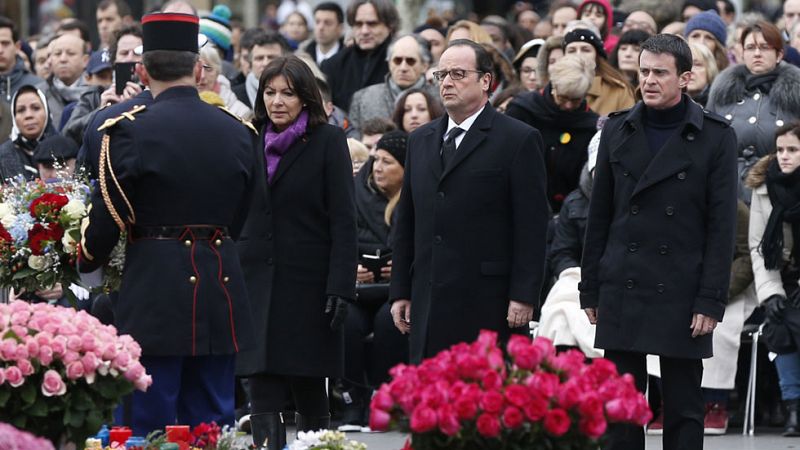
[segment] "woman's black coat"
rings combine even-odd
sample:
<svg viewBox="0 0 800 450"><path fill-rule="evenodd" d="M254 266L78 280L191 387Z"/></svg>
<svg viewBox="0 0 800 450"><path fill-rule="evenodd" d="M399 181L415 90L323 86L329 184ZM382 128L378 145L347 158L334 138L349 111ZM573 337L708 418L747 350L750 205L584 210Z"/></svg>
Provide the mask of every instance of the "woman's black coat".
<svg viewBox="0 0 800 450"><path fill-rule="evenodd" d="M281 159L271 185L266 184L266 162L261 172L250 213L238 245L256 330L256 347L237 355L237 373L242 376L263 373L320 377L341 375L343 366L343 333L330 330L330 317L324 313L327 295L334 295L349 299L355 298L355 277L357 261L356 219L351 161L343 130L326 124L317 126L291 147ZM259 142L263 143L264 129Z"/></svg>

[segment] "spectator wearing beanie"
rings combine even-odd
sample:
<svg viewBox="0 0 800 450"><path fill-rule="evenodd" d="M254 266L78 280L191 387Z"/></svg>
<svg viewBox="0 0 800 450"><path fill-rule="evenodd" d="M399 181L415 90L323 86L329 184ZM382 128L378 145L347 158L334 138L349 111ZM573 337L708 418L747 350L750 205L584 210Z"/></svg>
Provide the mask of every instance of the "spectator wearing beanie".
<svg viewBox="0 0 800 450"><path fill-rule="evenodd" d="M46 138L39 143L33 155L33 160L36 164L39 172L40 179L45 180L54 180L60 178L67 178L71 177L75 170L76 159L78 154L78 146L73 140L58 134L56 134Z"/></svg>
<svg viewBox="0 0 800 450"><path fill-rule="evenodd" d="M616 46L619 38L611 33L614 25L613 18L613 8L608 0L584 0L578 9L578 18L593 23L600 31L600 36L604 44L604 49L606 53L610 53Z"/></svg>
<svg viewBox="0 0 800 450"><path fill-rule="evenodd" d="M719 70L723 70L728 67L729 62L724 42L727 42L727 32L726 25L718 14L712 10L708 10L694 15L687 23L685 28L684 35L688 42L704 45L710 49L713 53Z"/></svg>
<svg viewBox="0 0 800 450"><path fill-rule="evenodd" d="M222 74L230 80L234 78L238 75L238 71L231 62L233 58L233 47L231 43L232 37L232 29L230 24L231 12L230 8L225 5L217 5L213 9L210 15L200 19L200 33L206 36L209 40L216 48L220 54L220 58L222 61Z"/></svg>

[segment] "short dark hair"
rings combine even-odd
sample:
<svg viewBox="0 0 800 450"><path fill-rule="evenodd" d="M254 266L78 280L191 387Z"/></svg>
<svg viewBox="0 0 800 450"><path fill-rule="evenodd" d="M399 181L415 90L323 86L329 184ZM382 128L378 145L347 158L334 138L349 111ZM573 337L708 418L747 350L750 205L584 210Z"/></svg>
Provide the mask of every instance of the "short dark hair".
<svg viewBox="0 0 800 450"><path fill-rule="evenodd" d="M338 23L341 24L344 22L344 13L340 5L334 2L327 1L319 4L314 8L314 13L321 11L326 11L335 12Z"/></svg>
<svg viewBox="0 0 800 450"><path fill-rule="evenodd" d="M758 32L762 33L765 42L779 52L784 50L784 42L782 38L780 30L773 24L764 20L759 20L755 23L745 27L741 34L740 42L743 47L746 39L749 35Z"/></svg>
<svg viewBox="0 0 800 450"><path fill-rule="evenodd" d="M726 14L734 14L736 11L735 7L731 0L719 0L723 3L722 4L723 7L721 12L725 13Z"/></svg>
<svg viewBox="0 0 800 450"><path fill-rule="evenodd" d="M155 80L165 82L173 81L193 74L195 65L198 59L198 54L190 51L156 50L144 52L142 62L150 77Z"/></svg>
<svg viewBox="0 0 800 450"><path fill-rule="evenodd" d="M272 31L266 31L253 37L252 46L249 47L251 51L255 46L280 45L282 55L287 55L292 51L287 40L279 33Z"/></svg>
<svg viewBox="0 0 800 450"><path fill-rule="evenodd" d="M118 41L123 37L129 35L135 36L142 39L143 37L141 26L137 22L128 26L124 26L113 33L113 37L108 49L110 62L113 66L116 60L116 53L118 46Z"/></svg>
<svg viewBox="0 0 800 450"><path fill-rule="evenodd" d="M254 112L254 124L258 129L270 122L263 99L264 93L268 83L277 76L285 77L289 85L305 107L309 114L308 123L309 129L327 123L328 119L324 109L322 100L314 74L305 62L296 56L291 54L273 60L265 67L260 77Z"/></svg>
<svg viewBox="0 0 800 450"><path fill-rule="evenodd" d="M393 115L393 120L398 129L403 129L403 117L405 113L405 104L408 97L413 94L421 94L425 98L429 114L431 120L437 119L445 114L444 108L440 101L432 96L429 92L421 88L413 88L404 92L397 100Z"/></svg>
<svg viewBox="0 0 800 450"><path fill-rule="evenodd" d="M125 0L101 0L98 4L96 11L105 10L112 6L116 6L118 15L122 18L126 16L131 16L132 14L131 8Z"/></svg>
<svg viewBox="0 0 800 450"><path fill-rule="evenodd" d="M391 30L390 34L394 34L399 28L400 24L399 14L394 4L391 0L354 0L347 6L347 20L350 27L354 26L355 18L358 8L366 4L372 5L376 12L379 21L386 25Z"/></svg>
<svg viewBox="0 0 800 450"><path fill-rule="evenodd" d="M240 38L240 49L245 49L249 51L253 48L255 42L259 36L266 33L266 31L259 27L253 27L245 30L242 34Z"/></svg>
<svg viewBox="0 0 800 450"><path fill-rule="evenodd" d="M0 29L5 28L11 29L12 39L15 43L19 41L19 33L17 28L15 22L8 18L4 16L0 16Z"/></svg>
<svg viewBox="0 0 800 450"><path fill-rule="evenodd" d="M617 44L609 55L609 61L614 68L619 68L618 52L622 45L635 45L641 47L641 44L651 36L648 32L638 29L632 29L627 31L621 35Z"/></svg>
<svg viewBox="0 0 800 450"><path fill-rule="evenodd" d="M467 39L456 39L448 43L447 49L454 47L463 46L469 47L474 51L476 60L476 68L479 72L493 74L494 66L493 60L489 52L484 47L479 44Z"/></svg>
<svg viewBox="0 0 800 450"><path fill-rule="evenodd" d="M361 126L360 129L362 136L369 135L385 134L386 133L397 129L397 125L390 119L383 117L375 117L365 121Z"/></svg>
<svg viewBox="0 0 800 450"><path fill-rule="evenodd" d="M69 31L78 30L81 38L84 42L89 43L90 39L89 28L86 23L78 19L67 19L60 24L58 28L57 35L63 34ZM86 50L88 53L88 48Z"/></svg>
<svg viewBox="0 0 800 450"><path fill-rule="evenodd" d="M669 34L658 34L648 38L640 47L640 59L642 52L647 51L656 54L668 54L673 55L678 75L691 70L693 63L691 50L686 41L681 37Z"/></svg>
<svg viewBox="0 0 800 450"><path fill-rule="evenodd" d="M775 136L776 139L781 136L788 134L792 134L800 140L800 121L792 121L776 129Z"/></svg>

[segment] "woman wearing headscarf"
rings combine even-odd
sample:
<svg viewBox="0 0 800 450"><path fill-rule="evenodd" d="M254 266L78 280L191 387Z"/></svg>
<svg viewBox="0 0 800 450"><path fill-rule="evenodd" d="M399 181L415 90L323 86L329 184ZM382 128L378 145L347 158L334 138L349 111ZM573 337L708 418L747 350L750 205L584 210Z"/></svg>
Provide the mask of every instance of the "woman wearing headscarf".
<svg viewBox="0 0 800 450"><path fill-rule="evenodd" d="M37 145L47 137L56 133L55 129L51 123L46 98L43 92L31 85L27 85L20 88L12 99L11 108L13 119L11 137L0 146L0 176L3 182L22 174L26 180L38 179L39 171L33 157Z"/></svg>

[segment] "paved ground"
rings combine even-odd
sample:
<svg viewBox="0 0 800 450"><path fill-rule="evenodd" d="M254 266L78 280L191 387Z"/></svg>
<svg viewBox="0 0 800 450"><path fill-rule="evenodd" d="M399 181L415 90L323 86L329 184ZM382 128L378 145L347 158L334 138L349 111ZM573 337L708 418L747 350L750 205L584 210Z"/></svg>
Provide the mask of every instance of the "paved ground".
<svg viewBox="0 0 800 450"><path fill-rule="evenodd" d="M780 436L780 429L759 429L754 437L741 437L741 429L729 431L727 435L721 436L707 437L705 441L704 450L771 450L800 449L800 438L784 438ZM348 433L348 438L356 440L367 444L369 450L400 450L405 442L405 436L399 433ZM661 437L648 436L646 450L662 450ZM293 432L288 435L293 438Z"/></svg>

